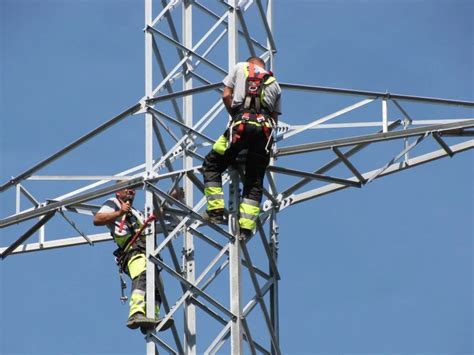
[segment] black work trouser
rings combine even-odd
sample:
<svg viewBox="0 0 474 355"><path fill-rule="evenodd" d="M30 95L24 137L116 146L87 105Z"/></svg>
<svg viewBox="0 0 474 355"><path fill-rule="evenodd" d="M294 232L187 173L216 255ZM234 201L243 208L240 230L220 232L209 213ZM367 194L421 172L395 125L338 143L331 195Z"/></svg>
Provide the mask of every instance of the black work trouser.
<svg viewBox="0 0 474 355"><path fill-rule="evenodd" d="M270 138L271 129L267 128L269 136L266 135L262 126L253 124L247 122L241 135L235 142L231 143L222 155L213 150L206 156L203 165L204 183L222 183L222 174L228 166L234 163L237 156L243 149L248 149L245 165L245 172L243 184L243 193L242 198L261 202L263 191L263 183L266 169L270 160L270 156L269 149L271 145ZM233 133L227 137L230 141L232 137L236 136L239 125L237 124L231 128Z"/></svg>

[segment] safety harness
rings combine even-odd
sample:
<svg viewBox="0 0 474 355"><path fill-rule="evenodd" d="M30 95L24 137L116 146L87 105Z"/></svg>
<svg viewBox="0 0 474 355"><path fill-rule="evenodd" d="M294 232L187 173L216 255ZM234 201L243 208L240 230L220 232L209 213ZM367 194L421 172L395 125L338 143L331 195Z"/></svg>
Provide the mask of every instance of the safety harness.
<svg viewBox="0 0 474 355"><path fill-rule="evenodd" d="M267 149L271 138L271 133L274 123L269 111L264 104L264 88L276 80L271 73L262 71L256 72L254 63L248 63L248 67L245 67L246 80L245 91L245 98L236 118L232 123L232 128L237 126L237 128L232 134L232 129L230 131L232 136L230 141L234 144L240 139L245 130L246 124L252 124L257 126L261 126L264 133L267 139Z"/></svg>
<svg viewBox="0 0 474 355"><path fill-rule="evenodd" d="M125 262L127 253L130 251L147 226L157 218L153 214L145 220L142 225L140 216L134 214L137 213L132 209L129 216L127 213L121 220L119 226L119 231L121 233L126 223L128 227L128 230L135 234L126 236L118 236L113 233L111 234L119 247L112 253L114 254L116 263L118 267L120 283L121 295L120 299L124 304L129 298L123 293L127 286L123 276L127 271ZM133 218L133 222L129 220Z"/></svg>

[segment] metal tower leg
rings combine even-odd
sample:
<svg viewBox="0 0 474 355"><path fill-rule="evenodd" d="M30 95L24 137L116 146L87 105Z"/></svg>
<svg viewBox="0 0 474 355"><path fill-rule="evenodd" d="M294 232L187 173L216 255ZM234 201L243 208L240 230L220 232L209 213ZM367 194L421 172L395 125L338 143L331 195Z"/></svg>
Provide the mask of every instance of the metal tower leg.
<svg viewBox="0 0 474 355"><path fill-rule="evenodd" d="M241 292L242 281L241 268L241 254L238 223L238 211L240 198L239 193L239 178L237 170L234 170L230 173L231 177L231 183L229 189L229 196L230 200L229 207L229 227L232 235L236 236L233 242L230 242L229 253L229 268L230 290L230 310L235 316L231 324L231 354L243 354L242 341L242 315Z"/></svg>
<svg viewBox="0 0 474 355"><path fill-rule="evenodd" d="M239 193L239 176L237 171L234 170L230 173L231 177L230 192L229 197L230 201L229 210L229 226L231 233L236 237L234 241L230 243L229 254L230 300L231 311L236 317L231 324L231 354L243 354L242 341L242 316L241 293L241 258L238 222L237 218L240 198ZM228 64L229 70L236 64L238 56L238 48L237 35L238 37L237 11L233 10L237 7L237 0L230 0L229 4L233 8L229 11L228 18Z"/></svg>
<svg viewBox="0 0 474 355"><path fill-rule="evenodd" d="M270 307L270 313L271 321L277 341L278 345L280 344L279 329L279 275L275 274L270 264L269 266L269 271L273 281L270 291L270 299L269 303ZM277 212L272 211L269 225L270 247L270 256L277 266L278 264L278 235ZM268 0L266 12L267 22L271 33L273 31L273 0ZM268 67L274 72L274 51L269 51ZM278 192L275 187L275 184L270 184L270 191L272 195L276 196ZM271 48L271 42L268 38L266 47ZM269 173L271 176L271 180L274 182L275 177L273 173ZM272 355L276 354L275 348L271 347ZM275 160L273 157L269 165L273 165ZM268 261L271 263L272 259Z"/></svg>
<svg viewBox="0 0 474 355"><path fill-rule="evenodd" d="M191 355L196 355L196 308L195 304L191 302L191 296L185 302L184 310L185 344L185 353ZM191 283L195 283L195 270L194 247L193 235L184 228L183 237L184 235L184 258L183 262L186 279ZM192 49L193 45L192 31L193 27L193 19L192 15L193 8L192 1L185 0L182 9L182 35L184 46ZM185 124L189 127L193 126L193 96L186 96L183 100L183 113ZM183 89L186 90L193 88L193 81L191 76L192 62L192 57L190 56L185 64L186 68L183 79ZM188 206L194 206L193 195L193 182L186 176L184 180L185 201ZM184 150L184 169L190 169L193 165L193 157Z"/></svg>
<svg viewBox="0 0 474 355"><path fill-rule="evenodd" d="M147 267L146 270L146 316L150 318L155 318L155 274L156 268L149 258L150 254L155 250L155 226L152 222L147 229L146 246ZM145 30L145 97L153 97L153 35ZM147 176L151 175L153 171L153 117L151 113L145 113L145 171ZM146 217L153 213L153 193L150 191L145 191L145 211ZM152 23L152 0L145 0L145 26ZM146 346L147 355L156 355L156 347L154 342L148 339Z"/></svg>
<svg viewBox="0 0 474 355"><path fill-rule="evenodd" d="M279 282L278 275L275 274L270 264L269 267L270 274L273 280L273 283L270 290L270 311L271 321L275 335L278 344L280 343L279 334ZM272 212L271 218L269 226L270 232L270 249L271 253L270 257L272 257L275 263L278 264L278 235L277 214L274 212ZM275 349L271 346L272 354L276 354Z"/></svg>

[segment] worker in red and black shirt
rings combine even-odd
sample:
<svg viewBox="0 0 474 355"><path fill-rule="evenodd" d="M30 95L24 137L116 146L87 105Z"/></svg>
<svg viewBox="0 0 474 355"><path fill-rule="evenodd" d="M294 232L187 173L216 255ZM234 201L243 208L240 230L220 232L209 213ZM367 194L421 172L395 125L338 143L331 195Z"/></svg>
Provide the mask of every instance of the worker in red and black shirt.
<svg viewBox="0 0 474 355"><path fill-rule="evenodd" d="M260 211L260 207L263 191L263 183L266 169L269 163L272 140L272 132L276 127L281 109L281 89L272 73L266 70L264 61L258 57L249 57L247 61L238 63L223 80L224 90L222 98L228 113L232 116L232 121L224 134L218 138L211 151L205 158L203 166L205 189L208 205L203 217L212 223L225 224L226 220L224 209L225 205L222 184L222 174L230 164L234 163L235 159L242 150L247 149L242 199L240 205L239 223L242 237L248 237L255 230Z"/></svg>

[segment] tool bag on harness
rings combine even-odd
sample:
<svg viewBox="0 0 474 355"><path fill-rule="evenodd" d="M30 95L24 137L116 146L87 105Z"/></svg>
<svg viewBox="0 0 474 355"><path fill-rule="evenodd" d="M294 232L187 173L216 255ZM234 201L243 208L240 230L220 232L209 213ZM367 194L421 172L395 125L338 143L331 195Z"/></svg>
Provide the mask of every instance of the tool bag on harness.
<svg viewBox="0 0 474 355"><path fill-rule="evenodd" d="M231 129L229 130L232 136L230 142L234 143L240 139L245 129L245 124L253 124L261 127L268 141L267 146L271 139L271 133L274 126L274 122L269 111L265 106L264 101L264 88L274 82L275 80L271 73L264 71L256 72L254 63L248 63L248 68L246 71L246 76L245 97L243 103L239 109L233 119ZM238 127L232 130L236 126Z"/></svg>

